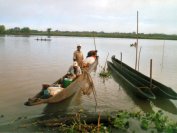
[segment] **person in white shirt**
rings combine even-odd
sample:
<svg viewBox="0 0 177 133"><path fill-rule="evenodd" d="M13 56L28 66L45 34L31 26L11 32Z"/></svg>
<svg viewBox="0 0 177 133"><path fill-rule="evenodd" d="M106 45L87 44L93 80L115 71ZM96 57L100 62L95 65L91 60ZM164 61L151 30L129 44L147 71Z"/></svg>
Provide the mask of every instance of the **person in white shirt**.
<svg viewBox="0 0 177 133"><path fill-rule="evenodd" d="M83 59L83 65L81 66L85 67L88 67L95 62L95 61L97 57L97 52L92 52L92 54L88 56L87 57L84 61Z"/></svg>

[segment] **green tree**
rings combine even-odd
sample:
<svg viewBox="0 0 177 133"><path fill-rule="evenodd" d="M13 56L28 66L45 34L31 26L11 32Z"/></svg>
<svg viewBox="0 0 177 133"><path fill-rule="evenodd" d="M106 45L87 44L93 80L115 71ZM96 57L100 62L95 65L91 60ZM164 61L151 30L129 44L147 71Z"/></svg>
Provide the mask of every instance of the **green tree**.
<svg viewBox="0 0 177 133"><path fill-rule="evenodd" d="M25 27L21 29L21 33L28 34L30 33L30 28L29 27Z"/></svg>
<svg viewBox="0 0 177 133"><path fill-rule="evenodd" d="M6 31L7 34L19 34L20 32L20 28L18 27L14 27L16 28L11 28L7 30Z"/></svg>
<svg viewBox="0 0 177 133"><path fill-rule="evenodd" d="M0 25L0 34L4 34L5 32L5 26L4 25Z"/></svg>
<svg viewBox="0 0 177 133"><path fill-rule="evenodd" d="M47 28L47 32L49 36L51 32L51 28Z"/></svg>

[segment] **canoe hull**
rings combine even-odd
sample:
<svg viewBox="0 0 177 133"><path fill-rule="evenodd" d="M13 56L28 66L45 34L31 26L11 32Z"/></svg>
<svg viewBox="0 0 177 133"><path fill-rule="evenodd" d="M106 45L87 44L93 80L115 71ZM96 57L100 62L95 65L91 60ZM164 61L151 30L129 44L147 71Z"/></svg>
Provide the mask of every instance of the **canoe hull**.
<svg viewBox="0 0 177 133"><path fill-rule="evenodd" d="M44 99L40 98L43 93L43 89L35 96L33 98L29 98L27 102L25 102L25 105L30 106L46 103L50 104L53 103L57 103L62 101L72 96L73 95L82 88L88 87L89 86L87 74L93 72L91 71L95 70L98 64L98 58L97 58L94 63L90 66L88 70L84 71L82 75L81 75L66 88L65 88L60 92L54 96L47 98L49 99ZM56 83L60 82L60 79L58 80L51 85L53 85L58 84Z"/></svg>
<svg viewBox="0 0 177 133"><path fill-rule="evenodd" d="M114 65L116 68L117 69L123 69L123 71L124 71L132 76L133 76L141 82L147 86L150 86L150 78L143 74L135 70L124 63L115 58L115 56L112 56L112 61ZM176 100L177 98L177 93L174 91L169 87L168 87L153 79L152 80L152 92L157 96L169 99L172 99Z"/></svg>
<svg viewBox="0 0 177 133"><path fill-rule="evenodd" d="M141 98L146 99L154 99L156 98L153 93L152 93L148 87L144 87L143 84L142 84L138 82L135 83L135 81L134 83L135 79L133 79L124 73L123 73L115 68L115 67L112 63L108 61L107 63L108 67L108 68L111 72L114 77L116 78L128 88L136 95Z"/></svg>

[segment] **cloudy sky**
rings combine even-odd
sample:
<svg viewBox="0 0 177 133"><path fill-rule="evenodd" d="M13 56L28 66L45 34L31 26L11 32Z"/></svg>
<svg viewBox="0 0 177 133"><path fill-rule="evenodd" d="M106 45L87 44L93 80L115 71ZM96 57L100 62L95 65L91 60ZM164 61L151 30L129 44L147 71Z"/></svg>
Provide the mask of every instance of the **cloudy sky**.
<svg viewBox="0 0 177 133"><path fill-rule="evenodd" d="M139 11L139 32L144 33L156 33L177 34L177 0L0 0L0 25L4 25L8 28L17 27L29 27L33 29L44 30L48 28L52 28L52 30L58 30L81 31L93 31L116 32L132 32L136 31L136 19L137 11Z"/></svg>

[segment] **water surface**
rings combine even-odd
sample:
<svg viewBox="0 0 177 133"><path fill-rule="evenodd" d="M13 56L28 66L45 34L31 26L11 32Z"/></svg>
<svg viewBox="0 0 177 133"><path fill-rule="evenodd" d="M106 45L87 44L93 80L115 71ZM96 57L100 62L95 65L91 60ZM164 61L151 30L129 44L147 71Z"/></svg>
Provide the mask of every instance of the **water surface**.
<svg viewBox="0 0 177 133"><path fill-rule="evenodd" d="M72 57L78 43L82 43L82 50L85 56L86 56L87 51L94 49L94 42L93 38L67 37L51 37L52 41L36 41L34 36L27 37L15 36L6 36L4 37L0 37L0 109L0 115L4 115L4 117L0 118L0 123L10 121L18 118L19 117L35 117L44 114L66 111L74 111L79 109L83 109L87 111L95 111L95 101L93 94L86 96L78 93L69 99L64 101L65 102L49 105L41 105L29 107L23 105L28 98L33 96L40 90L43 83L52 83L65 74L72 63ZM99 73L105 64L107 55L109 52L109 61L112 55L114 55L119 58L122 51L124 62L134 68L135 58L135 48L130 46L130 44L136 41L133 39L96 38L96 45L100 58L98 68L96 73L92 73L94 83L97 95L97 101L98 105L96 111L111 111L122 110L137 111L141 110L147 112L155 111L162 109L170 118L175 119L177 118L177 101L173 100L166 100L160 99L153 101L146 101L138 99L130 94L126 92L124 88L111 78L106 80L99 78ZM153 72L152 74L153 78L170 87L177 91L177 81L176 83L177 75L177 41L152 40L139 40L139 46L143 48L141 49L140 68L140 72L149 75L150 58L153 60ZM163 45L164 47L164 53L163 50Z"/></svg>

